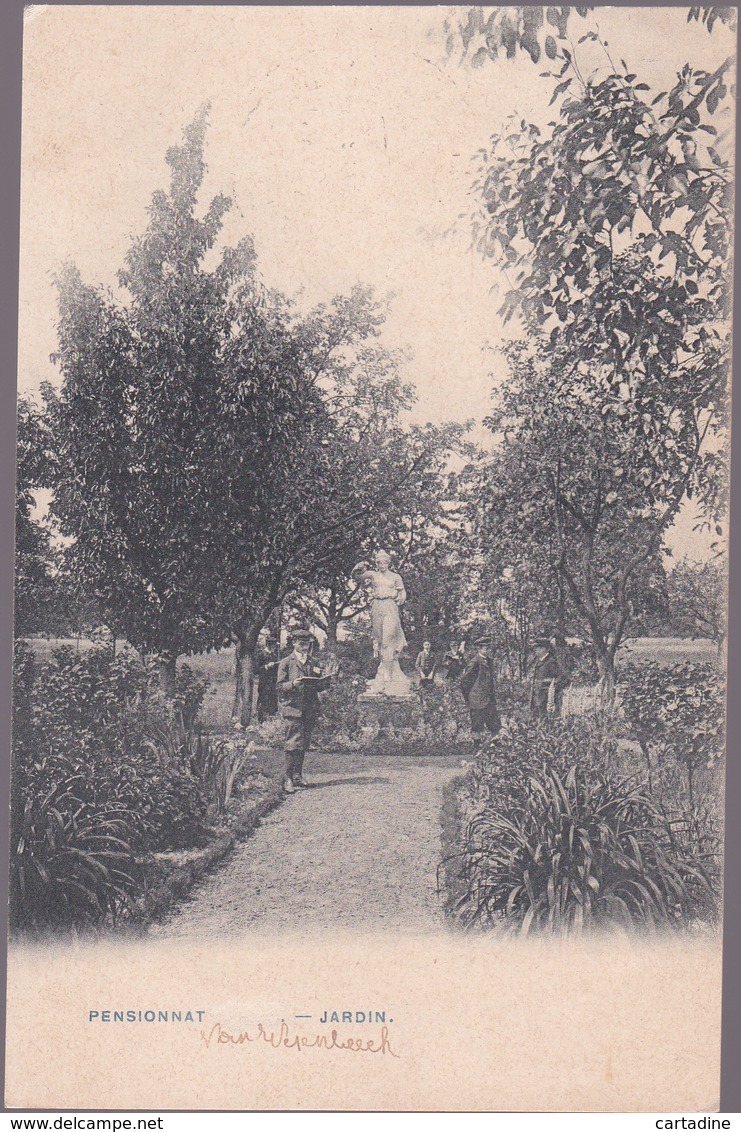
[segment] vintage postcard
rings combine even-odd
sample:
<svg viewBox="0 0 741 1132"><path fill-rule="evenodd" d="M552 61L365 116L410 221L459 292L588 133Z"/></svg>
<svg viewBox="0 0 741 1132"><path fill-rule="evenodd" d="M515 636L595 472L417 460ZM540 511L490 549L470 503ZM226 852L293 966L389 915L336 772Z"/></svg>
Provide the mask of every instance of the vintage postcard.
<svg viewBox="0 0 741 1132"><path fill-rule="evenodd" d="M711 1111L719 1107L732 222L734 198L735 8L128 6L38 4L26 9L24 27L15 607L6 1106L19 1109Z"/></svg>

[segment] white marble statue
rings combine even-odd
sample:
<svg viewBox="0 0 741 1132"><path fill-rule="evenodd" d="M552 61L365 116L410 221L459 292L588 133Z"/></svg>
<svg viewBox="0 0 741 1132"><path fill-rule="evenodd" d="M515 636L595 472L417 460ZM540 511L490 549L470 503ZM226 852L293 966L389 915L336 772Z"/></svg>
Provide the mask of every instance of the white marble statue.
<svg viewBox="0 0 741 1132"><path fill-rule="evenodd" d="M390 568L391 558L385 551L381 550L375 554L375 569L366 562L359 563L352 569L368 587L372 601L371 608L371 620L375 656L380 659L376 677L368 683L367 694L400 697L411 696L411 683L400 668L398 657L407 644L401 623L399 610L406 600L406 593L401 576Z"/></svg>

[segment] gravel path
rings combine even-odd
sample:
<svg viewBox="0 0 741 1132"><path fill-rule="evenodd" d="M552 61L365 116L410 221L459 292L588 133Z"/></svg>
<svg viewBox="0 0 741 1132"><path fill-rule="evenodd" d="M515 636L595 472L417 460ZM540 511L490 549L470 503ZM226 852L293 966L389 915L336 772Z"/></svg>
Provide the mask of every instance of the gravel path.
<svg viewBox="0 0 741 1132"><path fill-rule="evenodd" d="M460 763L452 760L424 760L367 757L348 771L346 758L324 755L306 773L313 785L289 797L263 821L256 831L163 922L152 927L151 934L160 938L218 936L249 931L266 932L331 929L432 931L442 925L436 889L436 871L441 858L440 817L444 784L461 772Z"/></svg>

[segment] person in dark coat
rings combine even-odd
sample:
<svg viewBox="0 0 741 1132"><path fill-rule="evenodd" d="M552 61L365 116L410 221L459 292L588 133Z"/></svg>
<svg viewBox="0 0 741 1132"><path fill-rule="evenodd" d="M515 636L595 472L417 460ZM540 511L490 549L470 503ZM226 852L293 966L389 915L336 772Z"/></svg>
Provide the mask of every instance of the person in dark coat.
<svg viewBox="0 0 741 1132"><path fill-rule="evenodd" d="M277 672L279 662L279 654L277 648L273 646L272 638L265 634L258 646L257 657L257 718L260 723L278 713Z"/></svg>
<svg viewBox="0 0 741 1132"><path fill-rule="evenodd" d="M457 679L461 674L464 668L464 641L459 645L457 641L452 641L448 649L444 654L443 665L446 680L451 681Z"/></svg>
<svg viewBox="0 0 741 1132"><path fill-rule="evenodd" d="M286 793L294 793L297 787L308 786L302 775L304 759L310 745L312 734L320 712L319 691L328 685L330 676L324 674L320 665L311 660L309 654L312 635L308 630L296 630L292 635L293 651L279 662L277 673L277 692L280 712L286 723L285 746L286 768L283 786Z"/></svg>
<svg viewBox="0 0 741 1132"><path fill-rule="evenodd" d="M532 679L530 703L531 716L536 719L544 719L548 717L549 697L553 697L554 713L558 713L560 705L560 693L563 685L561 669L557 658L553 641L546 636L536 638L532 667Z"/></svg>
<svg viewBox="0 0 741 1132"><path fill-rule="evenodd" d="M496 735L502 726L496 703L496 690L492 644L489 638L482 638L476 642L474 655L467 665L460 679L460 687L470 713L472 730L476 747L481 745L483 732L487 731L492 735Z"/></svg>

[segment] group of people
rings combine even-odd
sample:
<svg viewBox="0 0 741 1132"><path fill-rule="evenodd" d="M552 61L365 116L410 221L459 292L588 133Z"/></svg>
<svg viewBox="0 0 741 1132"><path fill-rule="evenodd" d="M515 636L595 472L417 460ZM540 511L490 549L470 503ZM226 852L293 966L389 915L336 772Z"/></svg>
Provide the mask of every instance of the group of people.
<svg viewBox="0 0 741 1132"><path fill-rule="evenodd" d="M441 659L433 653L430 641L425 640L415 662L415 671L420 688L425 689L433 686L437 677L447 681L451 681L457 678L462 671L465 664L465 642L452 641Z"/></svg>
<svg viewBox="0 0 741 1132"><path fill-rule="evenodd" d="M329 666L321 666L311 654L317 642L308 630L298 629L292 635L292 651L280 661L268 661L275 673L275 692L277 704L286 726L285 743L286 766L283 786L287 794L308 786L302 774L304 761L320 711L319 693L328 686L338 669L334 662ZM470 649L462 642L453 641L443 656L440 667L449 683L456 680L469 711L475 748L480 746L487 732L492 736L498 733L502 725L498 708L496 683L497 669L493 642L490 637L480 637ZM535 642L531 668L530 711L535 719L558 713L562 680L554 639L540 636ZM415 664L421 689L434 682L437 665L429 642L425 641Z"/></svg>
<svg viewBox="0 0 741 1132"><path fill-rule="evenodd" d="M470 712L472 730L477 748L486 730L494 736L501 729L501 719L497 708L495 658L491 639L484 637L476 641L474 653L468 661L460 677L460 687ZM563 676L558 658L555 639L542 636L535 639L530 672L530 712L534 719L545 719L550 714L559 714L563 684Z"/></svg>

